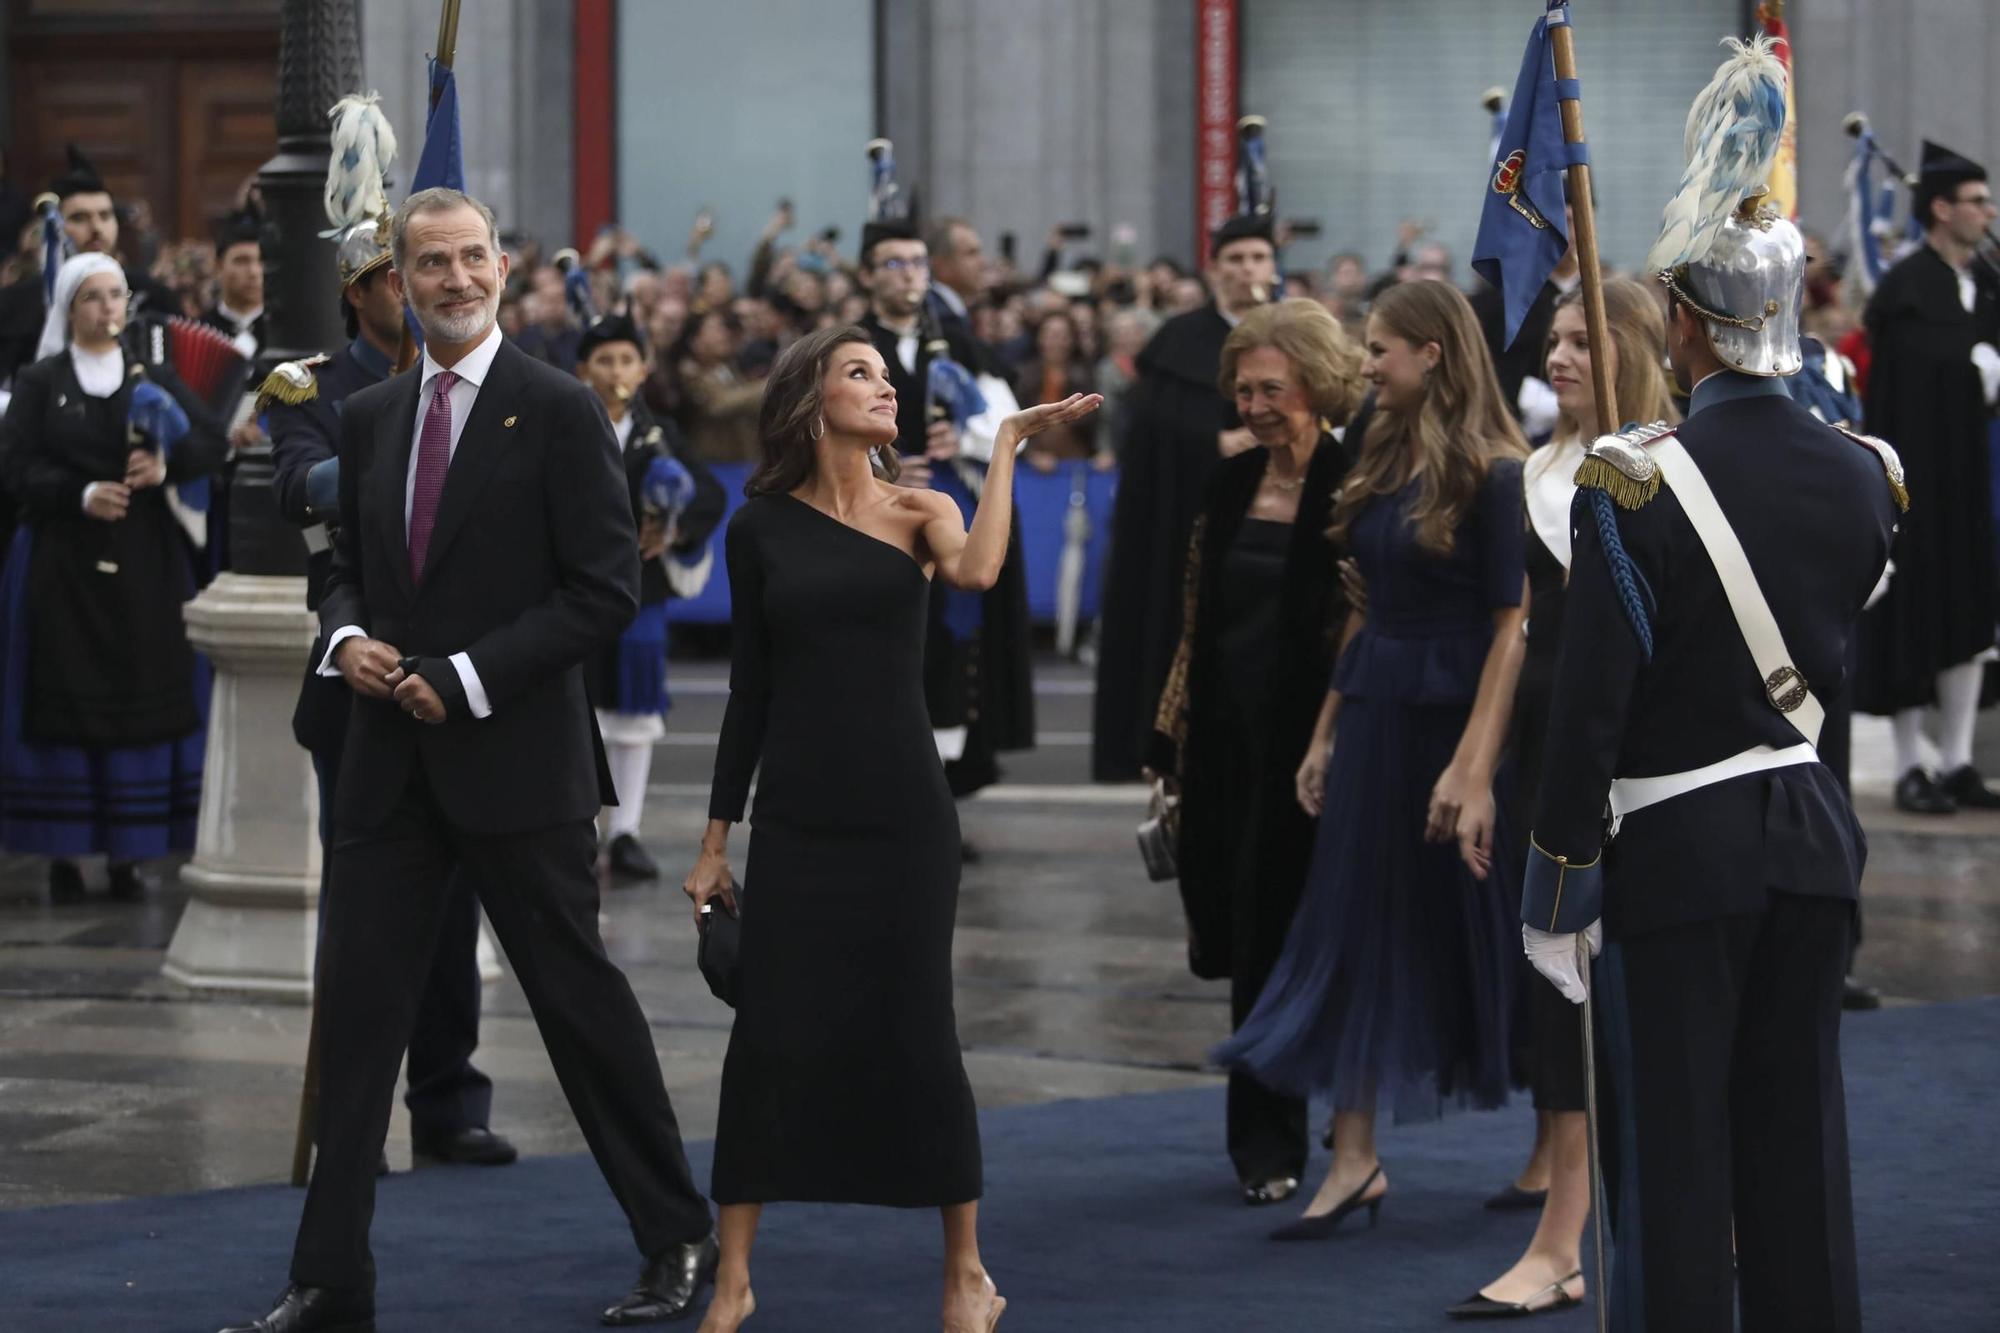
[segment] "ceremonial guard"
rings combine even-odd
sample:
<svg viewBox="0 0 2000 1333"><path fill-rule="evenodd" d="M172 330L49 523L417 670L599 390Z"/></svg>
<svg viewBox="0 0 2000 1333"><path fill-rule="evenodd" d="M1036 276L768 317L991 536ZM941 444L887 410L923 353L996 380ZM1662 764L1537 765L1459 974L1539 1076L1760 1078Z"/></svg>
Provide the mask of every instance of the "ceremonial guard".
<svg viewBox="0 0 2000 1333"><path fill-rule="evenodd" d="M68 149L68 168L53 180L48 193L54 199L61 226L63 248L67 254L98 253L118 258L120 228L113 197L92 163L72 144ZM0 290L0 382L5 382L24 366L38 358L37 348L43 329L46 311L43 275L37 271ZM131 295L130 315L168 316L180 313L172 292L140 269L123 268L126 289Z"/></svg>
<svg viewBox="0 0 2000 1333"><path fill-rule="evenodd" d="M2000 809L2000 799L1972 765L1973 732L1985 667L1995 648L1996 579L1988 430L2000 382L2000 285L1975 256L1997 214L1984 168L1937 144L1926 142L1912 199L1913 216L1925 229L1925 242L1885 274L1864 312L1871 350L1864 415L1867 429L1899 449L1921 502L1895 544L1896 575L1885 596L1864 618L1856 703L1863 711L1892 717L1898 778L1894 795L1899 808L1916 813L1949 814L1959 808ZM1920 744L1924 714L1934 704L1938 712L1938 770L1927 768Z"/></svg>
<svg viewBox="0 0 2000 1333"><path fill-rule="evenodd" d="M963 322L945 322L932 295L928 257L912 196L897 186L889 141L869 144L875 175L868 220L863 227L859 261L872 303L861 323L884 360L897 396L901 481L950 493L970 521L1001 422L1016 409L1010 395L988 402L990 378L975 380L980 354ZM1034 746L1034 717L1025 562L1019 539L1009 542L1003 572L993 588L981 594L934 583L924 665L925 689L937 742L953 795L962 798L1000 779L997 754Z"/></svg>
<svg viewBox="0 0 2000 1333"><path fill-rule="evenodd" d="M1840 692L1854 622L1883 571L1904 494L1900 463L1885 444L1830 428L1789 397L1780 377L1797 373L1805 246L1796 228L1759 202L1782 128L1785 73L1762 38L1727 61L1690 113L1691 163L1648 262L1670 292L1669 353L1678 382L1692 393L1687 421L1597 439L1579 469L1564 628L1522 906L1529 961L1575 1002L1586 998L1581 941L1604 950L1594 980L1614 1115L1604 1130L1616 1248L1612 1328L1678 1333L1742 1330L1858 1330L1860 1321L1839 1045L1840 1000L1865 844L1848 801L1816 753L1826 699Z"/></svg>
<svg viewBox="0 0 2000 1333"><path fill-rule="evenodd" d="M1129 781L1138 778L1152 732L1155 709L1179 643L1182 591L1179 576L1207 485L1221 460L1254 447L1255 439L1217 387L1223 346L1230 331L1248 311L1268 300L1277 275L1272 191L1262 162L1262 118L1246 117L1241 127L1243 162L1238 174L1239 213L1214 230L1208 243L1210 303L1166 321L1136 360L1139 377L1128 396L1129 435L1123 446L1103 594L1094 708L1092 774L1099 781Z"/></svg>
<svg viewBox="0 0 2000 1333"><path fill-rule="evenodd" d="M343 406L351 394L390 377L405 329L403 307L388 279L392 262L380 171L394 155L394 139L371 98L349 97L335 107L336 144L328 196L330 219L337 229L337 265L349 345L328 355L280 365L267 377L257 397L271 432L277 498L282 514L302 529L307 550L306 606L317 612L331 567L333 537L339 528L337 447ZM448 893L437 945L421 994L409 1048L407 1101L415 1155L431 1160L501 1166L516 1159L514 1145L488 1130L492 1082L470 1062L479 1038L481 987L477 958L480 917L472 887L455 881ZM322 842L327 840L352 700L345 680L315 673L326 647L317 642L303 665L303 683L292 721L294 739L311 754L318 783ZM340 142L366 136L371 150L343 175ZM327 885L323 873L320 909L324 918ZM367 170L371 180L355 179L355 170Z"/></svg>
<svg viewBox="0 0 2000 1333"><path fill-rule="evenodd" d="M607 814L607 864L614 881L656 880L659 867L638 839L654 745L665 735L664 717L671 704L667 688L668 602L675 596L697 596L708 581L714 558L708 542L728 508L725 491L705 466L684 453L672 422L656 419L638 394L652 368L644 337L628 311L599 318L583 331L577 350L577 372L599 397L621 449L639 538L640 609L616 646L597 657L587 675L618 802Z"/></svg>

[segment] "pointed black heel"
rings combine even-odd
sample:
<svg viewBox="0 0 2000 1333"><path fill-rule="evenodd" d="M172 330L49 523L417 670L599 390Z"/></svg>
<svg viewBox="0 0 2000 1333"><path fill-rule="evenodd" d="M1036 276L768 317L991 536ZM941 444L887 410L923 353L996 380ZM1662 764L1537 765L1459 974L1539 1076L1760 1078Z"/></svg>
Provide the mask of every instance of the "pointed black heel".
<svg viewBox="0 0 2000 1333"><path fill-rule="evenodd" d="M1373 1186L1382 1173L1379 1163L1357 1189L1331 1211L1323 1215L1302 1217L1272 1231L1269 1239L1282 1242L1319 1240L1332 1236L1347 1216L1363 1208L1367 1210L1370 1228L1376 1225L1386 1193L1364 1200L1361 1196Z"/></svg>

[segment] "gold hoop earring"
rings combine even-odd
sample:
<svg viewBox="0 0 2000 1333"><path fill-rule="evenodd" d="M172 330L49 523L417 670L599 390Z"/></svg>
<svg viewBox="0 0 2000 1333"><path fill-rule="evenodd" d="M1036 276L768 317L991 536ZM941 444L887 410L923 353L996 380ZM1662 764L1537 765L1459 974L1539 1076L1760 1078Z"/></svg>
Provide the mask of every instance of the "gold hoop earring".
<svg viewBox="0 0 2000 1333"><path fill-rule="evenodd" d="M818 442L823 438L825 431L825 424L823 416L815 420L814 428L809 429L809 437L814 443Z"/></svg>

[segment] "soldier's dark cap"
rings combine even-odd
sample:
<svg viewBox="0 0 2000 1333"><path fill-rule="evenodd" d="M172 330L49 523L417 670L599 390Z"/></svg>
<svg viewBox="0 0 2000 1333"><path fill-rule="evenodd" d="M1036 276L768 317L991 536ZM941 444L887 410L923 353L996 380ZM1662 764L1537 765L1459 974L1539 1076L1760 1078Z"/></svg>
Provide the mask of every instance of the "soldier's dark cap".
<svg viewBox="0 0 2000 1333"><path fill-rule="evenodd" d="M242 243L260 243L262 238L263 217L256 209L246 208L226 214L217 220L214 227L214 239L215 253L219 259L230 247Z"/></svg>
<svg viewBox="0 0 2000 1333"><path fill-rule="evenodd" d="M1210 241L1210 258L1215 259L1226 245L1243 240L1260 239L1275 246L1274 218L1269 212L1262 213L1240 214L1230 218L1213 231Z"/></svg>
<svg viewBox="0 0 2000 1333"><path fill-rule="evenodd" d="M638 325L629 314L621 311L601 317L584 331L578 342L576 357L579 364L586 362L599 347L616 342L629 342L637 348L641 356L646 355L647 343Z"/></svg>
<svg viewBox="0 0 2000 1333"><path fill-rule="evenodd" d="M914 219L904 218L893 218L866 222L861 231L860 259L863 264L872 266L873 251L879 243L892 240L921 240L922 236Z"/></svg>
<svg viewBox="0 0 2000 1333"><path fill-rule="evenodd" d="M67 168L52 180L49 191L56 195L59 203L76 194L89 193L109 193L108 188L92 163L75 144L69 144L67 148Z"/></svg>

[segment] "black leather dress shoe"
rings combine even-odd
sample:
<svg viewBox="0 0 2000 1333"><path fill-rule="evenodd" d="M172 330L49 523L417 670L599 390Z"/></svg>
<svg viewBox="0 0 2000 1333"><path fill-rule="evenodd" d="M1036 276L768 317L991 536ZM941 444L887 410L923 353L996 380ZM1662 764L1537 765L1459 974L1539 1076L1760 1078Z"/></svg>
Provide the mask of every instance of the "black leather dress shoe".
<svg viewBox="0 0 2000 1333"><path fill-rule="evenodd" d="M674 1246L650 1261L642 1272L638 1285L618 1303L604 1310L599 1321L606 1326L627 1326L674 1321L690 1314L702 1287L712 1283L719 1258L719 1244L713 1231L701 1241Z"/></svg>
<svg viewBox="0 0 2000 1333"><path fill-rule="evenodd" d="M608 847L608 867L613 877L636 880L655 880L660 874L658 864L634 835L626 833L613 838Z"/></svg>
<svg viewBox="0 0 2000 1333"><path fill-rule="evenodd" d="M1943 815L1955 813L1958 805L1945 790L1922 767L1911 767L1899 779L1894 790L1894 800L1898 808L1908 813Z"/></svg>
<svg viewBox="0 0 2000 1333"><path fill-rule="evenodd" d="M1871 1011L1879 1009L1882 1003L1880 991L1849 976L1844 980L1841 1007L1847 1011Z"/></svg>
<svg viewBox="0 0 2000 1333"><path fill-rule="evenodd" d="M223 1329L220 1333L376 1333L372 1295L364 1292L293 1285L288 1286L272 1311L261 1319Z"/></svg>
<svg viewBox="0 0 2000 1333"><path fill-rule="evenodd" d="M109 868L109 892L112 899L125 902L137 901L144 898L150 885L132 862L113 863Z"/></svg>
<svg viewBox="0 0 2000 1333"><path fill-rule="evenodd" d="M412 1133L413 1155L434 1162L453 1164L493 1166L510 1164L517 1160L518 1152L511 1142L481 1126L468 1126L444 1136L419 1135Z"/></svg>
<svg viewBox="0 0 2000 1333"><path fill-rule="evenodd" d="M1979 772L1972 765L1964 765L1943 776L1938 784L1959 809L2000 809L2000 795L1988 787Z"/></svg>

